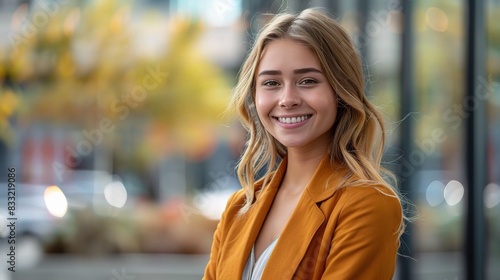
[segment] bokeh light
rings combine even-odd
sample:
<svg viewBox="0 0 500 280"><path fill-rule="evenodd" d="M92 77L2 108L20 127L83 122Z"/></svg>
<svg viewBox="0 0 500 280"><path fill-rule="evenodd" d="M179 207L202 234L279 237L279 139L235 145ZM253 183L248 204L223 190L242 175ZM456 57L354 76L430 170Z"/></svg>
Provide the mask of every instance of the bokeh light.
<svg viewBox="0 0 500 280"><path fill-rule="evenodd" d="M484 191L484 203L487 208L492 208L496 206L500 203L500 186L494 183L489 183L486 187Z"/></svg>
<svg viewBox="0 0 500 280"><path fill-rule="evenodd" d="M226 191L216 191L197 194L193 199L193 203L196 208L199 209L201 214L207 218L213 220L219 220L221 217L226 205L229 198L233 193L230 189Z"/></svg>
<svg viewBox="0 0 500 280"><path fill-rule="evenodd" d="M457 204L462 200L465 191L463 186L460 182L455 180L452 180L445 186L444 191L444 196L446 203L450 206L452 206Z"/></svg>
<svg viewBox="0 0 500 280"><path fill-rule="evenodd" d="M425 17L427 25L431 28L437 31L442 32L446 31L448 28L448 17L446 13L440 9L435 7L429 7L426 11Z"/></svg>
<svg viewBox="0 0 500 280"><path fill-rule="evenodd" d="M444 192L445 186L442 182L435 180L437 181L432 181L429 185L426 190L426 199L430 206L434 207L440 205L444 200Z"/></svg>
<svg viewBox="0 0 500 280"><path fill-rule="evenodd" d="M45 189L44 194L44 200L49 213L56 217L64 217L67 211L68 207L68 203L66 197L60 188L56 186L50 186Z"/></svg>
<svg viewBox="0 0 500 280"><path fill-rule="evenodd" d="M125 187L121 181L114 181L105 186L104 191L104 195L106 200L110 205L118 208L122 208L125 204L127 200L127 191Z"/></svg>

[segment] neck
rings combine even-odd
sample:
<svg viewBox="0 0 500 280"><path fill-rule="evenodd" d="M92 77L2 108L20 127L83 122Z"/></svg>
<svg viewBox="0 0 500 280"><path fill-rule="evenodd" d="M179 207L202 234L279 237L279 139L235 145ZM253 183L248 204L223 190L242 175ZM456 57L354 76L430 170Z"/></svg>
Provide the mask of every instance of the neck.
<svg viewBox="0 0 500 280"><path fill-rule="evenodd" d="M318 166L327 152L326 149L305 150L289 148L287 154L287 169L283 180L282 187L284 190L296 193L302 192L306 188Z"/></svg>

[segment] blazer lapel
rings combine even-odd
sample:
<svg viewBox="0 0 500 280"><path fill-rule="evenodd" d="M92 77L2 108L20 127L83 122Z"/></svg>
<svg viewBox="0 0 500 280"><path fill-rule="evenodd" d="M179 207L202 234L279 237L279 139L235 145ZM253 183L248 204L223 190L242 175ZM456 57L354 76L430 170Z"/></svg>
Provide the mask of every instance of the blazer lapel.
<svg viewBox="0 0 500 280"><path fill-rule="evenodd" d="M311 198L310 195L304 192L287 224L279 238L277 243L267 263L261 279L291 279L305 254L315 234L325 219L324 215Z"/></svg>
<svg viewBox="0 0 500 280"><path fill-rule="evenodd" d="M264 270L262 279L279 279L277 278L291 279L294 274L312 242L314 236L326 219L324 214L317 203L329 198L334 194L337 188L338 180L342 173L337 165L335 168L330 165L328 156L325 156L319 165L311 181L306 188L295 209L281 234Z"/></svg>
<svg viewBox="0 0 500 280"><path fill-rule="evenodd" d="M233 255L229 257L234 260L237 264L235 277L241 277L246 263L252 248L268 213L286 170L286 158L281 162L272 179L259 195L254 205L250 208L248 212L242 216L235 219L232 227L235 231L229 234L234 240L229 242L234 248L229 249L228 252L233 252Z"/></svg>

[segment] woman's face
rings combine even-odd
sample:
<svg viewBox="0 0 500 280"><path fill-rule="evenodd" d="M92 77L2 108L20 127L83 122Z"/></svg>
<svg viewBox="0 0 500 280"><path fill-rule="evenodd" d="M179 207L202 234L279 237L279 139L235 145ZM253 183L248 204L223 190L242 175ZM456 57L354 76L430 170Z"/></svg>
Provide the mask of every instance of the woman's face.
<svg viewBox="0 0 500 280"><path fill-rule="evenodd" d="M264 49L256 73L256 94L255 98L257 113L266 130L282 144L288 148L327 148L330 130L335 122L337 110L335 95L327 80L317 57L309 48L299 42L289 39L279 39L270 42Z"/></svg>

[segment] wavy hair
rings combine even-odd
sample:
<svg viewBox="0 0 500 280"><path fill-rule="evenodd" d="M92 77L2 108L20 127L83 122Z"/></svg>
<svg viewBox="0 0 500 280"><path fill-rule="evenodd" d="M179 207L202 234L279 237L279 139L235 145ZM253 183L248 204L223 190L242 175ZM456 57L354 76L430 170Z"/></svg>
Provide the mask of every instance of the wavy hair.
<svg viewBox="0 0 500 280"><path fill-rule="evenodd" d="M343 187L356 185L379 186L387 186L390 192L385 194L400 199L400 195L386 180L395 178L392 173L381 166L385 137L385 130L382 116L366 97L364 91L364 83L360 56L349 36L342 26L324 12L317 9L306 9L297 15L285 14L278 14L261 30L239 73L239 79L228 108L237 108L243 125L250 134L238 166L237 173L246 195L246 201L239 213L244 214L251 206L255 199L255 182L259 179L263 179L263 187L269 181L278 162L286 153L286 148L273 137L263 126L258 117L255 105L255 82L257 67L264 49L270 41L282 39L291 39L302 43L316 54L327 79L338 99L337 117L331 131L331 140L328 151L331 163L337 162L348 167L349 171L345 177ZM256 174L263 171L263 175L256 179ZM404 223L401 224L400 235L404 229Z"/></svg>

